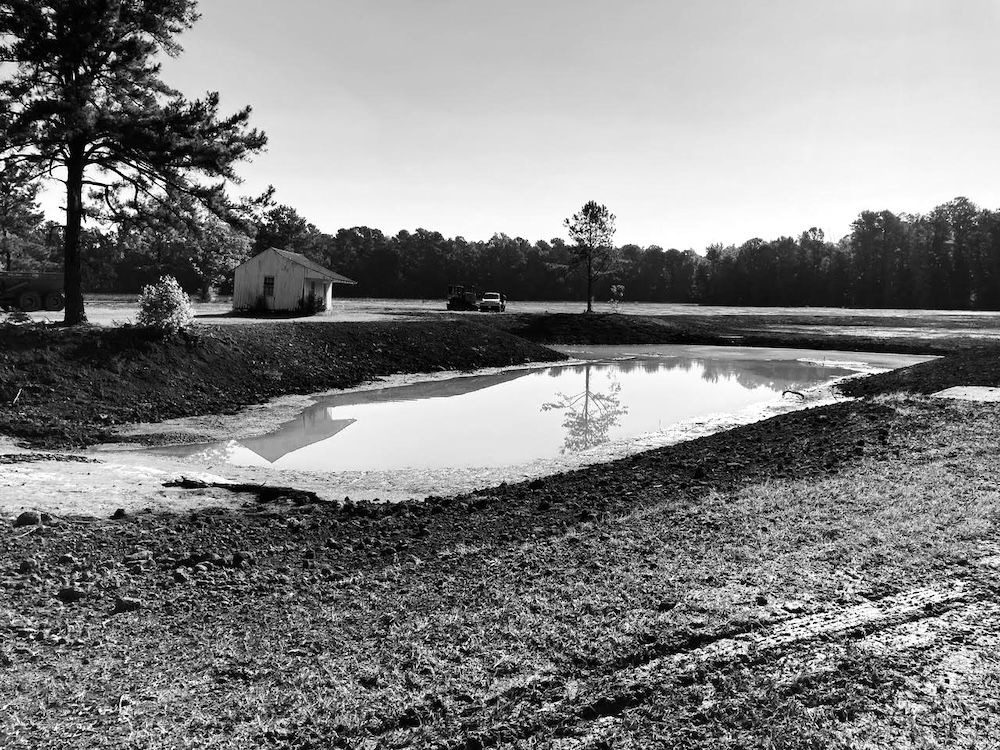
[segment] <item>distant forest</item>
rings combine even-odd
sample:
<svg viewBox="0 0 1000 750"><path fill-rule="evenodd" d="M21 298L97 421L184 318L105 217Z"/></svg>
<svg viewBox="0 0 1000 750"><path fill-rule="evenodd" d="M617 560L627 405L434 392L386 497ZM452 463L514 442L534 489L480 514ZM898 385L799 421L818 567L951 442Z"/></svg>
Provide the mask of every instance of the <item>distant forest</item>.
<svg viewBox="0 0 1000 750"><path fill-rule="evenodd" d="M594 284L597 301L609 300L612 285L624 285L624 301L766 306L832 306L1000 310L1000 212L980 208L966 198L957 198L925 214L895 214L886 210L861 212L848 236L833 244L817 229L771 240L752 238L740 245L712 245L703 252L626 245L616 248L616 263ZM535 242L498 233L488 240L472 241L423 229L387 236L375 228L355 227L324 234L289 206L277 206L264 213L251 236L224 227L199 225L197 221L146 221L126 223L107 230L87 228L83 253L85 289L92 292L136 292L165 273L174 275L193 293L231 284L231 268L251 253L272 246L294 250L358 282L358 287L336 287L336 296L443 299L449 283L463 283L484 290L503 291L510 300L583 300L584 280L570 266L572 257L566 239ZM60 267L62 228L51 222L42 222L16 236L6 235L0 263L16 271Z"/></svg>

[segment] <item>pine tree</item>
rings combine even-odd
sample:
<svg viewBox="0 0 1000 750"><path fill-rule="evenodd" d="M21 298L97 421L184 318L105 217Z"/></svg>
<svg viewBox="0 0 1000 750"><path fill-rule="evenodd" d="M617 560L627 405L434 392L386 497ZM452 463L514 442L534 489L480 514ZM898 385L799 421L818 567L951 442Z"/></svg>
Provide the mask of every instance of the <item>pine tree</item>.
<svg viewBox="0 0 1000 750"><path fill-rule="evenodd" d="M161 80L158 54L178 55L181 50L174 37L193 25L198 18L194 0L12 0L0 3L0 60L14 64L13 74L0 84L0 121L6 141L0 154L8 163L27 164L41 174L61 180L66 188L66 215L64 248L66 324L86 322L81 285L81 233L85 212L83 200L85 188L98 189L109 202L123 185L137 196L162 197L168 188L187 192L220 214L230 207L225 191L226 182L239 182L232 165L264 149L267 136L248 127L250 107L222 119L218 115L219 94L210 92L204 99L189 101Z"/></svg>
<svg viewBox="0 0 1000 750"><path fill-rule="evenodd" d="M612 241L615 230L615 215L610 213L606 206L590 201L582 207L580 212L564 220L564 225L567 229L571 239L575 244L572 248L574 266L585 266L587 285L587 313L592 312L593 288L593 280L595 276L607 272L615 259L615 250Z"/></svg>

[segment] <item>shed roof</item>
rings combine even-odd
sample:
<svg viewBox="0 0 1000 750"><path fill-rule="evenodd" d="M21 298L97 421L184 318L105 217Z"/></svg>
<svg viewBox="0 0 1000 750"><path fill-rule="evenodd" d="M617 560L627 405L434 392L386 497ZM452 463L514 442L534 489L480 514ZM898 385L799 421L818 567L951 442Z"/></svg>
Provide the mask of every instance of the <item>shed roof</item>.
<svg viewBox="0 0 1000 750"><path fill-rule="evenodd" d="M335 283L356 285L357 282L333 271L325 268L314 262L302 254L276 248L269 248L275 251L278 255L298 264Z"/></svg>

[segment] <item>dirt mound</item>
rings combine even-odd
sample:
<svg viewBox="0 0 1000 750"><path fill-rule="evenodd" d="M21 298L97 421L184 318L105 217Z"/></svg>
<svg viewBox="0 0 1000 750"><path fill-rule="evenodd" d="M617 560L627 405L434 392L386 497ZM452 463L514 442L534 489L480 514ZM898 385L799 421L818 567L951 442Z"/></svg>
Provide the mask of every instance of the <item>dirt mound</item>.
<svg viewBox="0 0 1000 750"><path fill-rule="evenodd" d="M66 329L52 326L0 326L0 419L5 433L36 445L63 446L88 444L106 439L113 425L211 413L228 413L276 396L350 387L388 374L475 369L563 359L563 355L491 327L459 321L334 324L281 323L240 326L200 326L187 333L169 338L135 327Z"/></svg>

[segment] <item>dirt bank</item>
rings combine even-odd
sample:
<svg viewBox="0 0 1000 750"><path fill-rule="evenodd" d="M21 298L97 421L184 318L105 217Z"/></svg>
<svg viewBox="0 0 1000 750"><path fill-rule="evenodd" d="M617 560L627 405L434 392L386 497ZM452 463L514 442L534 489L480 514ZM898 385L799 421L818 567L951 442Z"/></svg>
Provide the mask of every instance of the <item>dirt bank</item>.
<svg viewBox="0 0 1000 750"><path fill-rule="evenodd" d="M37 446L65 447L109 440L115 426L133 422L152 422L199 414L226 413L279 396L351 387L384 375L518 365L531 361L557 361L564 355L496 329L465 321L430 321L426 322L286 323L216 326L200 325L183 335L165 338L134 327L69 329L53 326L0 326L0 424L4 433Z"/></svg>
<svg viewBox="0 0 1000 750"><path fill-rule="evenodd" d="M870 396L898 392L929 394L955 386L997 386L1000 382L1000 347L976 347L951 353L945 359L928 362L845 383L841 390L847 395L857 397Z"/></svg>

